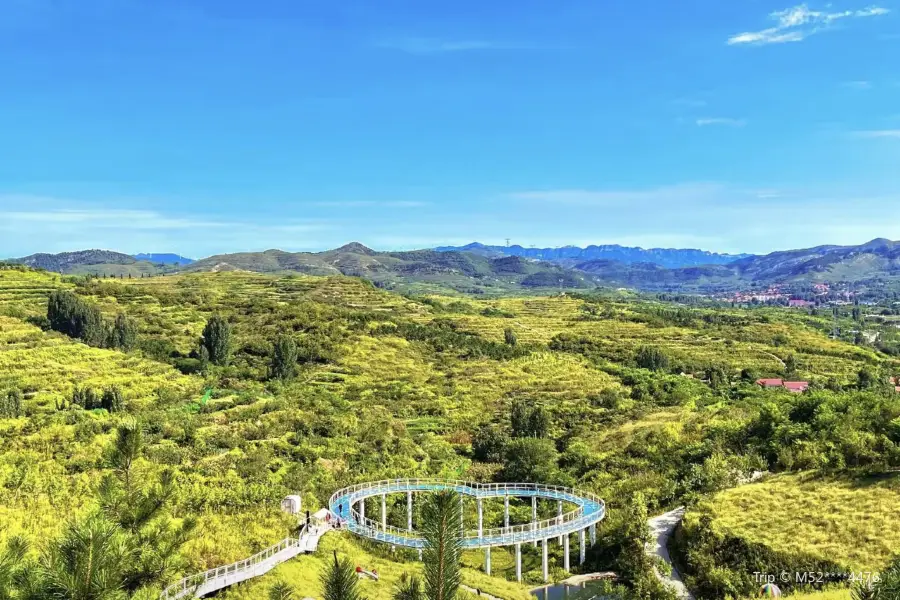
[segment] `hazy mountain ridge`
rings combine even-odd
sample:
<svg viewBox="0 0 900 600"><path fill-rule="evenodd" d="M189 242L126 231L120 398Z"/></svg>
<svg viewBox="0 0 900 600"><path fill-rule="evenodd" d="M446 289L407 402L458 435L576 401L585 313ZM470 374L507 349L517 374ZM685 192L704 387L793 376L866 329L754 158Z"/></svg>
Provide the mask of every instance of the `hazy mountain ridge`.
<svg viewBox="0 0 900 600"><path fill-rule="evenodd" d="M713 264L724 264L754 256L749 254L723 254L694 249L675 249L627 247L619 245L591 245L584 248L573 246L567 246L555 248L526 248L519 245L503 246L486 245L475 242L464 246L443 246L435 249L442 252L469 252L489 257L516 256L558 263L567 266L594 260L611 260L627 264L642 263L651 263L668 268L677 268Z"/></svg>
<svg viewBox="0 0 900 600"><path fill-rule="evenodd" d="M174 264L161 266L120 253L101 250L34 255L9 261L66 274L88 274L126 276L153 275L176 271L200 272L241 270L264 273L300 273L312 275L345 275L365 278L382 287L408 287L435 286L468 293L500 292L532 287L555 288L586 288L600 286L628 287L651 291L705 292L746 289L760 285L900 281L900 243L878 239L858 246L825 246L746 257L724 264L708 264L668 268L651 261L629 262L606 259L579 260L572 258L561 259L565 264L512 255L501 256L486 247L475 247L476 252L441 249L394 252L379 252L355 242L324 252L288 252L280 250L216 255L183 266ZM560 249L574 253L575 249Z"/></svg>
<svg viewBox="0 0 900 600"><path fill-rule="evenodd" d="M187 265L195 262L194 259L187 258L174 253L142 253L132 256L137 260L150 262L155 264L176 265Z"/></svg>
<svg viewBox="0 0 900 600"><path fill-rule="evenodd" d="M217 271L240 270L275 273L290 271L313 275L342 275L362 277L385 287L414 284L433 284L467 292L482 293L491 289L514 289L520 287L543 287L544 282L556 286L561 278L570 287L594 287L590 276L549 263L531 261L520 257L490 258L471 253L424 250L397 252L378 252L355 242L333 250L315 253L304 252L292 253L276 250L262 252L219 255L200 260L187 267L186 271Z"/></svg>

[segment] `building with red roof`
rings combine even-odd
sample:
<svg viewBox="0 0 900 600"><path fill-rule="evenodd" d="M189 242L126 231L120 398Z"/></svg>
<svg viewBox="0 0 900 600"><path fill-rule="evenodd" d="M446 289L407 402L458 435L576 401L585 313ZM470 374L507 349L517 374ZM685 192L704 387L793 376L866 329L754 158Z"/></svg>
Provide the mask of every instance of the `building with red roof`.
<svg viewBox="0 0 900 600"><path fill-rule="evenodd" d="M783 387L791 392L796 393L801 393L807 391L809 387L809 383L807 382L797 381L799 382L784 382Z"/></svg>
<svg viewBox="0 0 900 600"><path fill-rule="evenodd" d="M795 393L801 393L807 391L809 387L809 382L801 381L788 382L781 379L771 378L773 379L761 379L757 380L757 384L764 388L782 388Z"/></svg>
<svg viewBox="0 0 900 600"><path fill-rule="evenodd" d="M757 379L757 384L765 388L769 388L782 387L784 383L782 379Z"/></svg>

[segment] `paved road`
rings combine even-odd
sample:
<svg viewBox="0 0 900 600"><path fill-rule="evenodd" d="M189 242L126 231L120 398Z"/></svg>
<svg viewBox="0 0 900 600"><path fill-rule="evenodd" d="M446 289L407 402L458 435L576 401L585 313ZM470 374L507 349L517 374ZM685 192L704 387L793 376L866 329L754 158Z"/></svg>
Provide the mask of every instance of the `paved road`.
<svg viewBox="0 0 900 600"><path fill-rule="evenodd" d="M656 570L657 577L668 587L675 591L678 597L684 600L694 600L693 596L686 587L681 577L670 558L667 546L673 532L682 519L685 513L685 508L682 507L653 518L648 521L653 539L647 547L647 553L653 556L658 556L672 567L672 572L669 577Z"/></svg>

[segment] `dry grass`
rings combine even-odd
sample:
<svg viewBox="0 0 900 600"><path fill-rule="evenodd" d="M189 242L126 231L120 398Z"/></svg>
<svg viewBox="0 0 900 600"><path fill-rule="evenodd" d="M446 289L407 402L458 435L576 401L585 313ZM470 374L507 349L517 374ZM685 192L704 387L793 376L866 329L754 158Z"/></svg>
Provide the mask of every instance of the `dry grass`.
<svg viewBox="0 0 900 600"><path fill-rule="evenodd" d="M860 480L831 479L804 474L776 476L762 482L722 492L702 506L714 515L714 527L753 542L762 543L776 551L799 553L833 561L851 568L877 571L900 547L900 530L896 526L900 511L900 477Z"/></svg>

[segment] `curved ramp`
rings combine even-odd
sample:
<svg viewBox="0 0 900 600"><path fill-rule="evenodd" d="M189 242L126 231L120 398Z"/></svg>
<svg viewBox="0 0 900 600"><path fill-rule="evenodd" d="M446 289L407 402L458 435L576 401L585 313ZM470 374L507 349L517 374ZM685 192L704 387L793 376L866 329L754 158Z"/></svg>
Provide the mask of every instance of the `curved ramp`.
<svg viewBox="0 0 900 600"><path fill-rule="evenodd" d="M605 502L592 494L562 487L537 484L480 484L467 482L431 479L404 479L358 484L336 492L329 501L329 508L353 533L372 540L410 548L424 548L426 541L413 530L397 528L366 518L355 507L359 502L370 498L402 493L451 490L468 497L479 499L492 498L534 498L559 501L574 505L575 509L554 518L500 528L465 531L463 545L467 548L485 548L540 541L550 538L564 536L582 531L602 521L605 516Z"/></svg>

